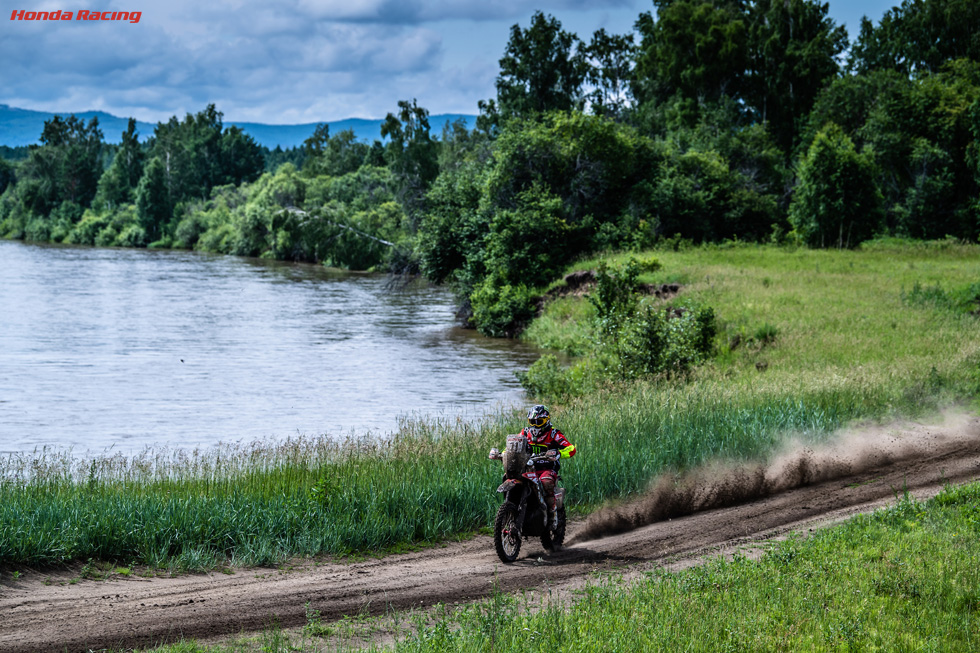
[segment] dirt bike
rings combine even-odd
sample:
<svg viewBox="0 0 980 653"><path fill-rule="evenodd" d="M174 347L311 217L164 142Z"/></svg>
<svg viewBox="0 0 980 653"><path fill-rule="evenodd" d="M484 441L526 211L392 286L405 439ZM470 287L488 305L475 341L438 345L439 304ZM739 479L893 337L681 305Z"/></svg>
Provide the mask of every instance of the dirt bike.
<svg viewBox="0 0 980 653"><path fill-rule="evenodd" d="M493 448L490 453L490 459L502 460L504 469L504 479L496 492L505 494L504 501L497 512L494 528L494 545L499 558L506 563L514 562L519 554L523 538L539 536L543 547L549 551L560 549L564 541L566 525L566 515L564 506L565 488L555 487L557 522L556 528L551 528L545 493L535 469L535 462L550 459L546 454L532 455L526 439L522 434L507 435L506 447L502 453Z"/></svg>

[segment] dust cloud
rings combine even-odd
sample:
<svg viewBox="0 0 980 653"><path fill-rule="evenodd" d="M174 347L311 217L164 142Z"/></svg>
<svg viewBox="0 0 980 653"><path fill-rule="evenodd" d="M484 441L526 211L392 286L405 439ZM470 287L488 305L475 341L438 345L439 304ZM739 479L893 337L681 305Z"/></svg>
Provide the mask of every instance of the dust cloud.
<svg viewBox="0 0 980 653"><path fill-rule="evenodd" d="M897 422L888 424L857 426L840 431L822 445L807 444L796 438L789 438L783 450L766 463L715 464L680 474L666 474L656 479L649 490L642 495L619 504L602 508L588 517L583 525L569 537L568 544L593 540L629 531L652 523L711 509L724 508L775 495L795 488L862 474L906 460L926 459L967 442L976 442L980 437L980 422L974 414L950 410L936 418L935 423Z"/></svg>

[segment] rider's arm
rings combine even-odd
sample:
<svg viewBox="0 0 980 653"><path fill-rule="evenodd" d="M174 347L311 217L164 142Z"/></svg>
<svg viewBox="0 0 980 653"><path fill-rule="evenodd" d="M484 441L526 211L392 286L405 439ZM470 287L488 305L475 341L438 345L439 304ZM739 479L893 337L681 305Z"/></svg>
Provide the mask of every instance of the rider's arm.
<svg viewBox="0 0 980 653"><path fill-rule="evenodd" d="M575 455L576 449L574 445L570 443L564 435L564 434L555 428L553 437L557 444L559 453L561 458L569 458Z"/></svg>

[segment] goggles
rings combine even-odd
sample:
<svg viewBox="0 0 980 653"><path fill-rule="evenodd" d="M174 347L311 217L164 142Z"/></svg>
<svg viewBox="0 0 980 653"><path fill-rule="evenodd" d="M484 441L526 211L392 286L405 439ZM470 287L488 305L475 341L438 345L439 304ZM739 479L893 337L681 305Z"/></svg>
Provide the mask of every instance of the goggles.
<svg viewBox="0 0 980 653"><path fill-rule="evenodd" d="M534 418L529 418L528 421L531 426L538 428L540 428L544 426L548 423L549 419L548 417L538 417Z"/></svg>

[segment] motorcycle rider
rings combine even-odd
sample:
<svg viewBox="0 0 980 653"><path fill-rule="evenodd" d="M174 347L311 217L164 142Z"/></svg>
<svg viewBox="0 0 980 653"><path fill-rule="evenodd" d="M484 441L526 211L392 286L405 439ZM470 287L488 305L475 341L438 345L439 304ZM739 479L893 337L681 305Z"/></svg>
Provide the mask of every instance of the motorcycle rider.
<svg viewBox="0 0 980 653"><path fill-rule="evenodd" d="M549 412L544 405L534 405L527 414L528 425L522 429L521 433L527 440L533 454L547 453L548 459L537 461L534 466L544 492L549 511L551 528L557 528L557 514L555 494L555 487L561 458L569 458L575 455L576 447L570 443L562 432L552 426Z"/></svg>

